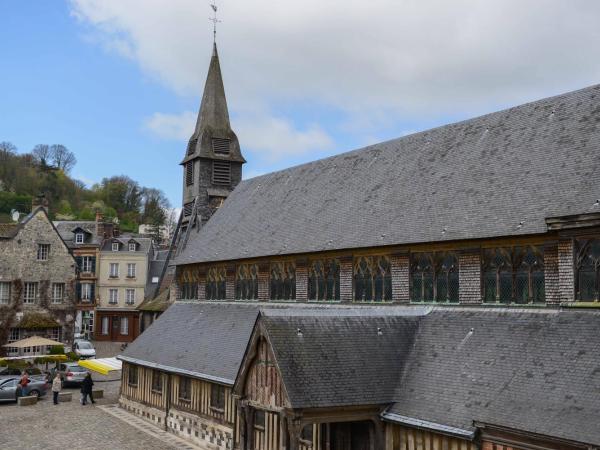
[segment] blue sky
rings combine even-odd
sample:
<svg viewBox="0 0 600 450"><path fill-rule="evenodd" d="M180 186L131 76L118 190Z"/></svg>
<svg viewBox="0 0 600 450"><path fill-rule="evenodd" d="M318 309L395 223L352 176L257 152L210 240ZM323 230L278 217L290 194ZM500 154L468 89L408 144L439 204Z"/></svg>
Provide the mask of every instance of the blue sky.
<svg viewBox="0 0 600 450"><path fill-rule="evenodd" d="M284 2L221 0L218 42L232 122L247 160L245 176L257 175L435 126L600 82L599 43L600 2L540 0L441 1L377 0L368 3L351 0ZM0 0L0 15L3 25L0 56L2 62L0 140L12 141L23 153L39 143L63 143L76 154L78 162L71 175L89 184L108 176L126 174L143 185L163 189L175 207L180 204L181 170L178 165L193 127L210 56L212 35L207 0L24 0L20 1Z"/></svg>

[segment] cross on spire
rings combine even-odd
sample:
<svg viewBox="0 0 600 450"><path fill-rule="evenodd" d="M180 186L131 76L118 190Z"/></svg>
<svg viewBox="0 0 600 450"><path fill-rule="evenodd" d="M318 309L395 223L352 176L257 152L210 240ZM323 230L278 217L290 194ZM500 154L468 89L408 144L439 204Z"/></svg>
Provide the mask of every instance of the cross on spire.
<svg viewBox="0 0 600 450"><path fill-rule="evenodd" d="M215 44L216 42L216 31L217 23L221 23L222 21L217 18L217 13L218 9L216 4L216 0L213 0L213 1L210 5L213 11L213 17L208 19L213 23L213 37Z"/></svg>

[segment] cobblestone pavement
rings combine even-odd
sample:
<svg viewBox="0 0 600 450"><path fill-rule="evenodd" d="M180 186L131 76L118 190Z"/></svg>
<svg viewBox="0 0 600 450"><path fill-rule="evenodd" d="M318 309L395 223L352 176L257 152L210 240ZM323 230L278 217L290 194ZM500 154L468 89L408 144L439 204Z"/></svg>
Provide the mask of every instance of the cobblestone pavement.
<svg viewBox="0 0 600 450"><path fill-rule="evenodd" d="M20 407L12 403L0 403L0 448L9 450L63 449L76 448L90 450L104 450L108 449L123 450L135 449L154 450L170 450L184 447L173 441L167 441L156 434L145 432L141 426L134 426L96 406L114 404L117 400L120 381L106 381L106 377L94 376L95 382L94 389L104 389L104 398L96 400L96 405L79 405L79 388L65 388L64 391L73 392L73 401L53 406L51 393L39 401L37 405Z"/></svg>

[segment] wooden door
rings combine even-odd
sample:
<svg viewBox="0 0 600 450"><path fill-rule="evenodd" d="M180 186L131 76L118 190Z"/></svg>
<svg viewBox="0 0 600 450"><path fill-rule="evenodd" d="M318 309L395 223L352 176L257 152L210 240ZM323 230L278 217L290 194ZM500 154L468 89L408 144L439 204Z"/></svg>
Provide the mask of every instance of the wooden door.
<svg viewBox="0 0 600 450"><path fill-rule="evenodd" d="M120 320L118 316L112 316L111 338L112 342L118 340L120 331Z"/></svg>

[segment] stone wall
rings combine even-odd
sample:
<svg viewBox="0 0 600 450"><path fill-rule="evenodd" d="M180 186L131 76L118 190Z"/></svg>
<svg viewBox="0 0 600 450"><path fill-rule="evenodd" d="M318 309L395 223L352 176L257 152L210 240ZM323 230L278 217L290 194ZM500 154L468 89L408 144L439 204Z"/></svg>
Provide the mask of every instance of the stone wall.
<svg viewBox="0 0 600 450"><path fill-rule="evenodd" d="M72 342L76 303L75 294L75 261L43 210L39 208L30 219L21 226L17 234L11 239L0 239L0 281L11 283L11 300L9 304L0 306L0 329L6 331L0 337L0 346L6 342L9 328L19 326L19 313L49 316L62 326L62 341ZM23 304L23 287L25 282L38 282L38 294L34 304ZM62 303L52 303L52 283L63 283L65 290ZM50 250L47 261L37 261L38 244L50 244Z"/></svg>

